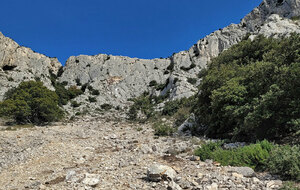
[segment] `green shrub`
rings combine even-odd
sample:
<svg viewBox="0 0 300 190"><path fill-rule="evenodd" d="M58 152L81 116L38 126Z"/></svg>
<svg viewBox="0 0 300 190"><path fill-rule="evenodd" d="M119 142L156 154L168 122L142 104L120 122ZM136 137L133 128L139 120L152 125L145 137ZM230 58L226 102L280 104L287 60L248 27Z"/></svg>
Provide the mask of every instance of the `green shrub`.
<svg viewBox="0 0 300 190"><path fill-rule="evenodd" d="M195 151L195 154L201 158L202 160L209 159L215 160L223 165L240 166L247 166L256 169L262 169L266 166L266 162L269 157L269 153L271 150L273 146L272 144L265 140L255 144L247 145L249 146L240 147L235 149L225 150L221 148L222 143L209 143L206 145L204 145L200 148Z"/></svg>
<svg viewBox="0 0 300 190"><path fill-rule="evenodd" d="M61 77L64 71L63 68L63 66L61 66L58 71L57 73L57 77Z"/></svg>
<svg viewBox="0 0 300 190"><path fill-rule="evenodd" d="M207 72L207 70L208 69L204 68L200 70L198 74L198 78L202 78L202 77L206 76Z"/></svg>
<svg viewBox="0 0 300 190"><path fill-rule="evenodd" d="M90 103L97 102L97 99L94 97L89 96L88 99L88 100Z"/></svg>
<svg viewBox="0 0 300 190"><path fill-rule="evenodd" d="M284 146L277 146L272 150L269 158L267 162L267 165L270 172L274 174L278 174L287 179L293 180L300 181L300 146L293 146L288 145Z"/></svg>
<svg viewBox="0 0 300 190"><path fill-rule="evenodd" d="M82 85L81 88L82 92L86 92L85 91L88 85L88 83L86 83Z"/></svg>
<svg viewBox="0 0 300 190"><path fill-rule="evenodd" d="M153 81L150 81L149 86L151 87L159 85L158 84L155 80L151 80Z"/></svg>
<svg viewBox="0 0 300 190"><path fill-rule="evenodd" d="M137 115L138 111L136 106L131 106L127 114L128 120L132 121L136 121L137 119Z"/></svg>
<svg viewBox="0 0 300 190"><path fill-rule="evenodd" d="M202 147L195 150L195 155L199 156L202 161L205 161L207 159L212 159L212 153L222 146L223 142L221 141L217 141L219 142L210 142L201 146Z"/></svg>
<svg viewBox="0 0 300 190"><path fill-rule="evenodd" d="M63 81L61 84L64 86L68 85L68 82L67 81Z"/></svg>
<svg viewBox="0 0 300 190"><path fill-rule="evenodd" d="M59 102L59 98L56 93L48 89L44 86L42 82L38 81L30 81L26 82L22 82L17 88L13 89L7 93L4 101L0 103L0 115L13 118L17 123L33 123L40 124L60 120L63 116L63 111L59 108L58 104Z"/></svg>
<svg viewBox="0 0 300 190"><path fill-rule="evenodd" d="M92 86L88 85L88 87L89 91L93 91L94 89Z"/></svg>
<svg viewBox="0 0 300 190"><path fill-rule="evenodd" d="M190 108L188 107L181 107L174 115L175 120L174 125L178 127L189 117L191 113L190 112Z"/></svg>
<svg viewBox="0 0 300 190"><path fill-rule="evenodd" d="M82 85L79 78L76 78L75 81L77 85L77 86L81 86Z"/></svg>
<svg viewBox="0 0 300 190"><path fill-rule="evenodd" d="M188 78L187 80L190 84L194 84L193 85L197 83L197 79L195 78Z"/></svg>
<svg viewBox="0 0 300 190"><path fill-rule="evenodd" d="M99 90L97 90L93 89L91 92L91 94L96 96L99 95L100 95L100 94Z"/></svg>
<svg viewBox="0 0 300 190"><path fill-rule="evenodd" d="M150 118L154 113L154 105L152 102L152 98L148 93L144 93L144 94L138 97L131 100L132 101L135 103L130 107L128 114L127 112L128 119L133 121L136 120L137 120L137 115L138 111L140 111L148 118Z"/></svg>
<svg viewBox="0 0 300 190"><path fill-rule="evenodd" d="M178 110L180 107L180 100L176 100L172 101L166 102L164 107L162 111L162 115L167 115L171 116L175 114Z"/></svg>
<svg viewBox="0 0 300 190"><path fill-rule="evenodd" d="M112 105L108 104L103 104L99 107L101 107L101 109L106 110L106 111L111 109L112 107Z"/></svg>
<svg viewBox="0 0 300 190"><path fill-rule="evenodd" d="M157 88L155 89L160 91L164 89L165 88L165 84L159 84L155 87Z"/></svg>
<svg viewBox="0 0 300 190"><path fill-rule="evenodd" d="M299 185L298 188L296 183L295 185L295 183L291 181L286 181L288 182L284 182L283 186L279 189L282 190L299 190Z"/></svg>
<svg viewBox="0 0 300 190"><path fill-rule="evenodd" d="M75 108L80 106L81 104L75 101L71 101L71 106Z"/></svg>
<svg viewBox="0 0 300 190"><path fill-rule="evenodd" d="M70 100L71 99L72 99L82 94L84 93L80 90L82 89L79 89L75 86L71 86L68 90Z"/></svg>
<svg viewBox="0 0 300 190"><path fill-rule="evenodd" d="M162 111L162 115L167 115L172 116L176 113L177 113L180 108L189 108L185 111L189 110L190 112L191 107L194 106L194 105L196 101L196 96L192 96L188 98L184 98L171 101L165 103L165 105Z"/></svg>
<svg viewBox="0 0 300 190"><path fill-rule="evenodd" d="M172 71L173 71L175 63L174 63L172 60L170 64L167 68L167 70Z"/></svg>
<svg viewBox="0 0 300 190"><path fill-rule="evenodd" d="M78 88L76 86L72 86L68 89L65 88L65 86L69 83L66 81L61 82L63 83L59 83L57 80L56 82L57 76L55 75L50 71L50 78L53 86L54 86L56 94L59 96L59 104L60 106L65 105L69 102L68 101L82 94L84 92L80 89L76 89Z"/></svg>
<svg viewBox="0 0 300 190"><path fill-rule="evenodd" d="M167 136L172 135L175 131L176 130L172 127L166 124L162 123L155 123L153 126L155 132L153 133L157 136Z"/></svg>
<svg viewBox="0 0 300 190"><path fill-rule="evenodd" d="M291 20L296 21L300 20L300 14L299 16L295 16L291 17Z"/></svg>
<svg viewBox="0 0 300 190"><path fill-rule="evenodd" d="M240 141L249 141L253 142L264 139L277 140L286 137L300 138L296 135L300 129L300 125L298 121L300 113L300 101L299 97L300 91L300 56L299 52L300 46L300 34L292 34L290 37L281 39L266 38L262 36L258 36L252 42L250 39L241 41L240 43L223 52L209 64L199 88L199 92L197 105L195 109L195 113L198 125L207 127L201 132L209 137L214 138L228 138Z"/></svg>

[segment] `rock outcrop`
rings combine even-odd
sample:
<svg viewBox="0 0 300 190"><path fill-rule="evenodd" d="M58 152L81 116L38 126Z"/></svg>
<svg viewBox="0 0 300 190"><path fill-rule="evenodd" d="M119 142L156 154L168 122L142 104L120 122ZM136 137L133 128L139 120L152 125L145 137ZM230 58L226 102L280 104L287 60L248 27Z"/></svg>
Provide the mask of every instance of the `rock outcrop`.
<svg viewBox="0 0 300 190"><path fill-rule="evenodd" d="M29 48L21 46L11 39L4 36L0 31L0 100L2 100L6 91L11 88L16 87L20 82L28 80L33 80L38 78L50 89L54 90L51 84L49 71L53 72L55 75L61 66L61 65L56 58L50 58L42 54L36 53Z"/></svg>
<svg viewBox="0 0 300 190"><path fill-rule="evenodd" d="M105 104L123 107L127 106L131 103L127 100L141 95L144 92L149 92L156 95L163 95L167 94L170 100L194 95L197 91L196 86L200 84L201 80L199 73L211 60L225 50L236 44L249 34L251 39L260 34L270 37L275 37L286 36L293 32L300 33L299 19L300 11L300 0L264 0L261 4L250 13L243 18L239 24L232 24L227 27L214 32L202 39L192 46L189 50L176 53L167 58L150 60L101 54L92 56L84 55L70 57L67 62L62 74L58 80L61 82L67 81L67 86L75 85L80 86L86 84L99 91L100 95L96 96L96 102L91 102L87 101L91 94L91 90L86 90L84 94L75 99L78 103L82 103L80 108L87 107L96 109ZM7 89L17 85L20 81L39 77L51 89L51 84L49 78L49 70L56 73L60 66L59 62L55 59L36 53L27 48L20 46L10 39L5 37L1 33L0 38L0 83L1 87L0 94L0 101ZM65 106L68 111L69 106Z"/></svg>
<svg viewBox="0 0 300 190"><path fill-rule="evenodd" d="M169 91L169 99L175 99L194 95L197 91L196 87L201 81L198 75L199 71L207 66L211 59L217 56L223 51L242 40L247 34L251 34L251 39L260 34L270 37L286 36L293 32L300 32L299 21L292 20L293 17L300 15L300 0L264 0L259 7L255 8L253 11L243 18L239 24L232 24L211 34L200 40L188 50L173 54L171 57L164 59L158 59L148 60L118 56L114 56L101 54L93 56L89 56L81 55L76 57L72 57L68 60L62 76L59 80L62 82L67 81L73 86L77 77L83 83L88 83L96 89L99 89L101 95L97 98L98 102L94 105L100 105L106 103L113 105L126 105L129 99L141 95L143 92L148 91L156 95L164 95ZM159 84L163 84L167 82L164 89L156 91L155 88L149 86L150 81L154 80ZM88 92L77 99L83 102L88 96ZM198 81L191 84L188 80Z"/></svg>

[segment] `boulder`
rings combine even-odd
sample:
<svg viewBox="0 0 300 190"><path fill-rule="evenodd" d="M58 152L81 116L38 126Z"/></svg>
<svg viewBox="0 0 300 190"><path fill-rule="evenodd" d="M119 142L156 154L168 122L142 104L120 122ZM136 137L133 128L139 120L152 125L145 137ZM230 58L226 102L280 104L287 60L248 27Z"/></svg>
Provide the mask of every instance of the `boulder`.
<svg viewBox="0 0 300 190"><path fill-rule="evenodd" d="M172 168L168 166L159 164L153 164L148 168L147 173L148 180L156 182L163 180L170 180L172 181L176 176L176 171Z"/></svg>

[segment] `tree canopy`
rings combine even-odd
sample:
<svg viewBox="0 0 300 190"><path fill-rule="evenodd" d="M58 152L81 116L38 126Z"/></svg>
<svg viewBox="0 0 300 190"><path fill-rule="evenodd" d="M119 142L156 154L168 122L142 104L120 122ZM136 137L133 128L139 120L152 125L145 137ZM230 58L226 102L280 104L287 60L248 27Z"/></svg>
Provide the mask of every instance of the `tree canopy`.
<svg viewBox="0 0 300 190"><path fill-rule="evenodd" d="M59 101L59 98L55 92L48 89L44 86L42 82L38 81L26 81L28 82L23 82L16 88L9 90L6 94L4 102L0 102L0 116L5 116L14 119L18 123L34 123L38 124L45 123L53 121L57 121L63 117L63 112L58 105Z"/></svg>
<svg viewBox="0 0 300 190"><path fill-rule="evenodd" d="M198 123L204 130L205 134L211 137L226 138L232 138L238 140L254 141L258 139L275 139L293 135L295 139L299 138L300 128L300 34L292 34L291 36L283 39L266 38L262 36L258 36L252 41L249 39L243 41L220 54L217 58L213 59L205 72L200 88L197 105L195 109Z"/></svg>

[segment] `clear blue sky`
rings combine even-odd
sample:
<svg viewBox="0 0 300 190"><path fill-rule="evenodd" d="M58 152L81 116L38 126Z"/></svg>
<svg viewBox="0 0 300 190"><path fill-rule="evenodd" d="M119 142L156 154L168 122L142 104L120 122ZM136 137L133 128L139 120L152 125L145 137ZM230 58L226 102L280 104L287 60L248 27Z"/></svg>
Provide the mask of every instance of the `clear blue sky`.
<svg viewBox="0 0 300 190"><path fill-rule="evenodd" d="M64 64L69 56L83 54L93 55L101 53L143 58L148 58L167 57L173 53L188 49L200 39L217 29L222 28L232 23L239 23L241 19L255 7L259 5L262 0L155 0L6 0L1 2L0 21L0 31L5 35L12 38L21 45L29 47L34 50L51 57L57 57Z"/></svg>

